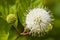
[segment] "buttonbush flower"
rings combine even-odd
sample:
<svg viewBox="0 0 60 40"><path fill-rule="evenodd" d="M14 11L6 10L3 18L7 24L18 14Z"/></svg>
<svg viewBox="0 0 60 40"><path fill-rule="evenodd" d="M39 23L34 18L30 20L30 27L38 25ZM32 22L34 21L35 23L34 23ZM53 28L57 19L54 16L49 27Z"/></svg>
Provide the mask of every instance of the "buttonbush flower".
<svg viewBox="0 0 60 40"><path fill-rule="evenodd" d="M50 14L48 13L51 13L43 8L33 8L35 9L31 9L28 13L26 17L26 29L31 30L29 31L31 35L32 34L34 36L39 35L37 36L42 36L46 34L47 32L48 34L48 31L52 30L52 23L51 25L52 19Z"/></svg>

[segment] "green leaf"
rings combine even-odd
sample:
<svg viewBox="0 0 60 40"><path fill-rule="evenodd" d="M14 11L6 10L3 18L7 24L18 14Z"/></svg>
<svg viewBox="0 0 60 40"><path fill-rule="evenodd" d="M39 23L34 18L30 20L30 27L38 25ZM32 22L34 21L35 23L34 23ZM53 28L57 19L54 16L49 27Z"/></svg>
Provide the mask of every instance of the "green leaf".
<svg viewBox="0 0 60 40"><path fill-rule="evenodd" d="M15 28L13 27L12 27L9 32L9 35L8 40L15 40L17 38L18 34Z"/></svg>
<svg viewBox="0 0 60 40"><path fill-rule="evenodd" d="M0 18L0 40L7 40L9 35L9 31L11 27L11 25L7 23L4 19Z"/></svg>
<svg viewBox="0 0 60 40"><path fill-rule="evenodd" d="M19 2L19 6L18 10L19 8L18 14L20 22L23 23L24 27L25 25L25 19L27 12L26 14L27 11L25 10L28 10L30 5L31 0L27 1L29 0L20 0Z"/></svg>
<svg viewBox="0 0 60 40"><path fill-rule="evenodd" d="M27 40L26 36L21 36L16 40Z"/></svg>

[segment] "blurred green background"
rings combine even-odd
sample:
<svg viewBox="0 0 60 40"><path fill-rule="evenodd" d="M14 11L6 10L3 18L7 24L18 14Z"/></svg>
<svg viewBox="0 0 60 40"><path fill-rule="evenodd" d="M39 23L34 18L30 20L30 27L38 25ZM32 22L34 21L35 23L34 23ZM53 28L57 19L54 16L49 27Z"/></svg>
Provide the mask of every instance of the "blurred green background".
<svg viewBox="0 0 60 40"><path fill-rule="evenodd" d="M0 40L60 40L60 0L0 0ZM12 27L12 25L9 24L6 22L6 17L8 14L13 13L16 14L18 18L18 25L16 23L18 29L19 29L20 32L22 32L24 28L23 28L23 25L25 25L25 24L23 24L25 22L24 20L25 20L25 14L24 13L26 13L26 10L28 10L28 9L33 8L39 5L40 5L41 2L43 2L43 5L46 6L53 14L55 20L54 20L53 28L52 31L47 34L47 35L44 36L44 37L32 37L32 36L28 35L27 36L20 36L20 35L19 36L14 27ZM30 4L32 4L30 5ZM3 17L1 18L1 17ZM23 16L24 16L24 17ZM23 24L23 25L22 25Z"/></svg>

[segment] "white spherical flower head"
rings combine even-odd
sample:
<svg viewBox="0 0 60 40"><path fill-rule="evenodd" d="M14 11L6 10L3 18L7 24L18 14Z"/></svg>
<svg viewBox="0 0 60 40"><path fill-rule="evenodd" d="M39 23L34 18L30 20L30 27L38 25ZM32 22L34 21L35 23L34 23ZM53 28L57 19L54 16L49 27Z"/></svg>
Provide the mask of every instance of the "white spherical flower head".
<svg viewBox="0 0 60 40"><path fill-rule="evenodd" d="M52 19L49 13L49 11L48 13L45 9L41 8L35 8L31 10L30 10L26 17L26 23L27 27L25 27L29 29L31 34L35 36L36 35L42 36L43 35L48 32L48 31L52 29L51 21Z"/></svg>
<svg viewBox="0 0 60 40"><path fill-rule="evenodd" d="M16 19L16 15L14 14L9 14L6 19L8 23L12 23L11 24L15 23Z"/></svg>

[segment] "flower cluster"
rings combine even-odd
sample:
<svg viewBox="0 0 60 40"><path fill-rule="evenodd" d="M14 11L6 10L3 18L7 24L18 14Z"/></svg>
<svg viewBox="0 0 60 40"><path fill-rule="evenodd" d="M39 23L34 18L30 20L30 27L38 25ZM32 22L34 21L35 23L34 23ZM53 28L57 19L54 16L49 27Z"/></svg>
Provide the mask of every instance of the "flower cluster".
<svg viewBox="0 0 60 40"><path fill-rule="evenodd" d="M27 27L30 31L30 32L33 36L37 35L42 36L46 33L52 29L52 23L51 25L52 19L50 14L49 13L51 12L44 10L46 9L40 8L35 8L31 10L30 10L27 15L26 18L26 29Z"/></svg>

